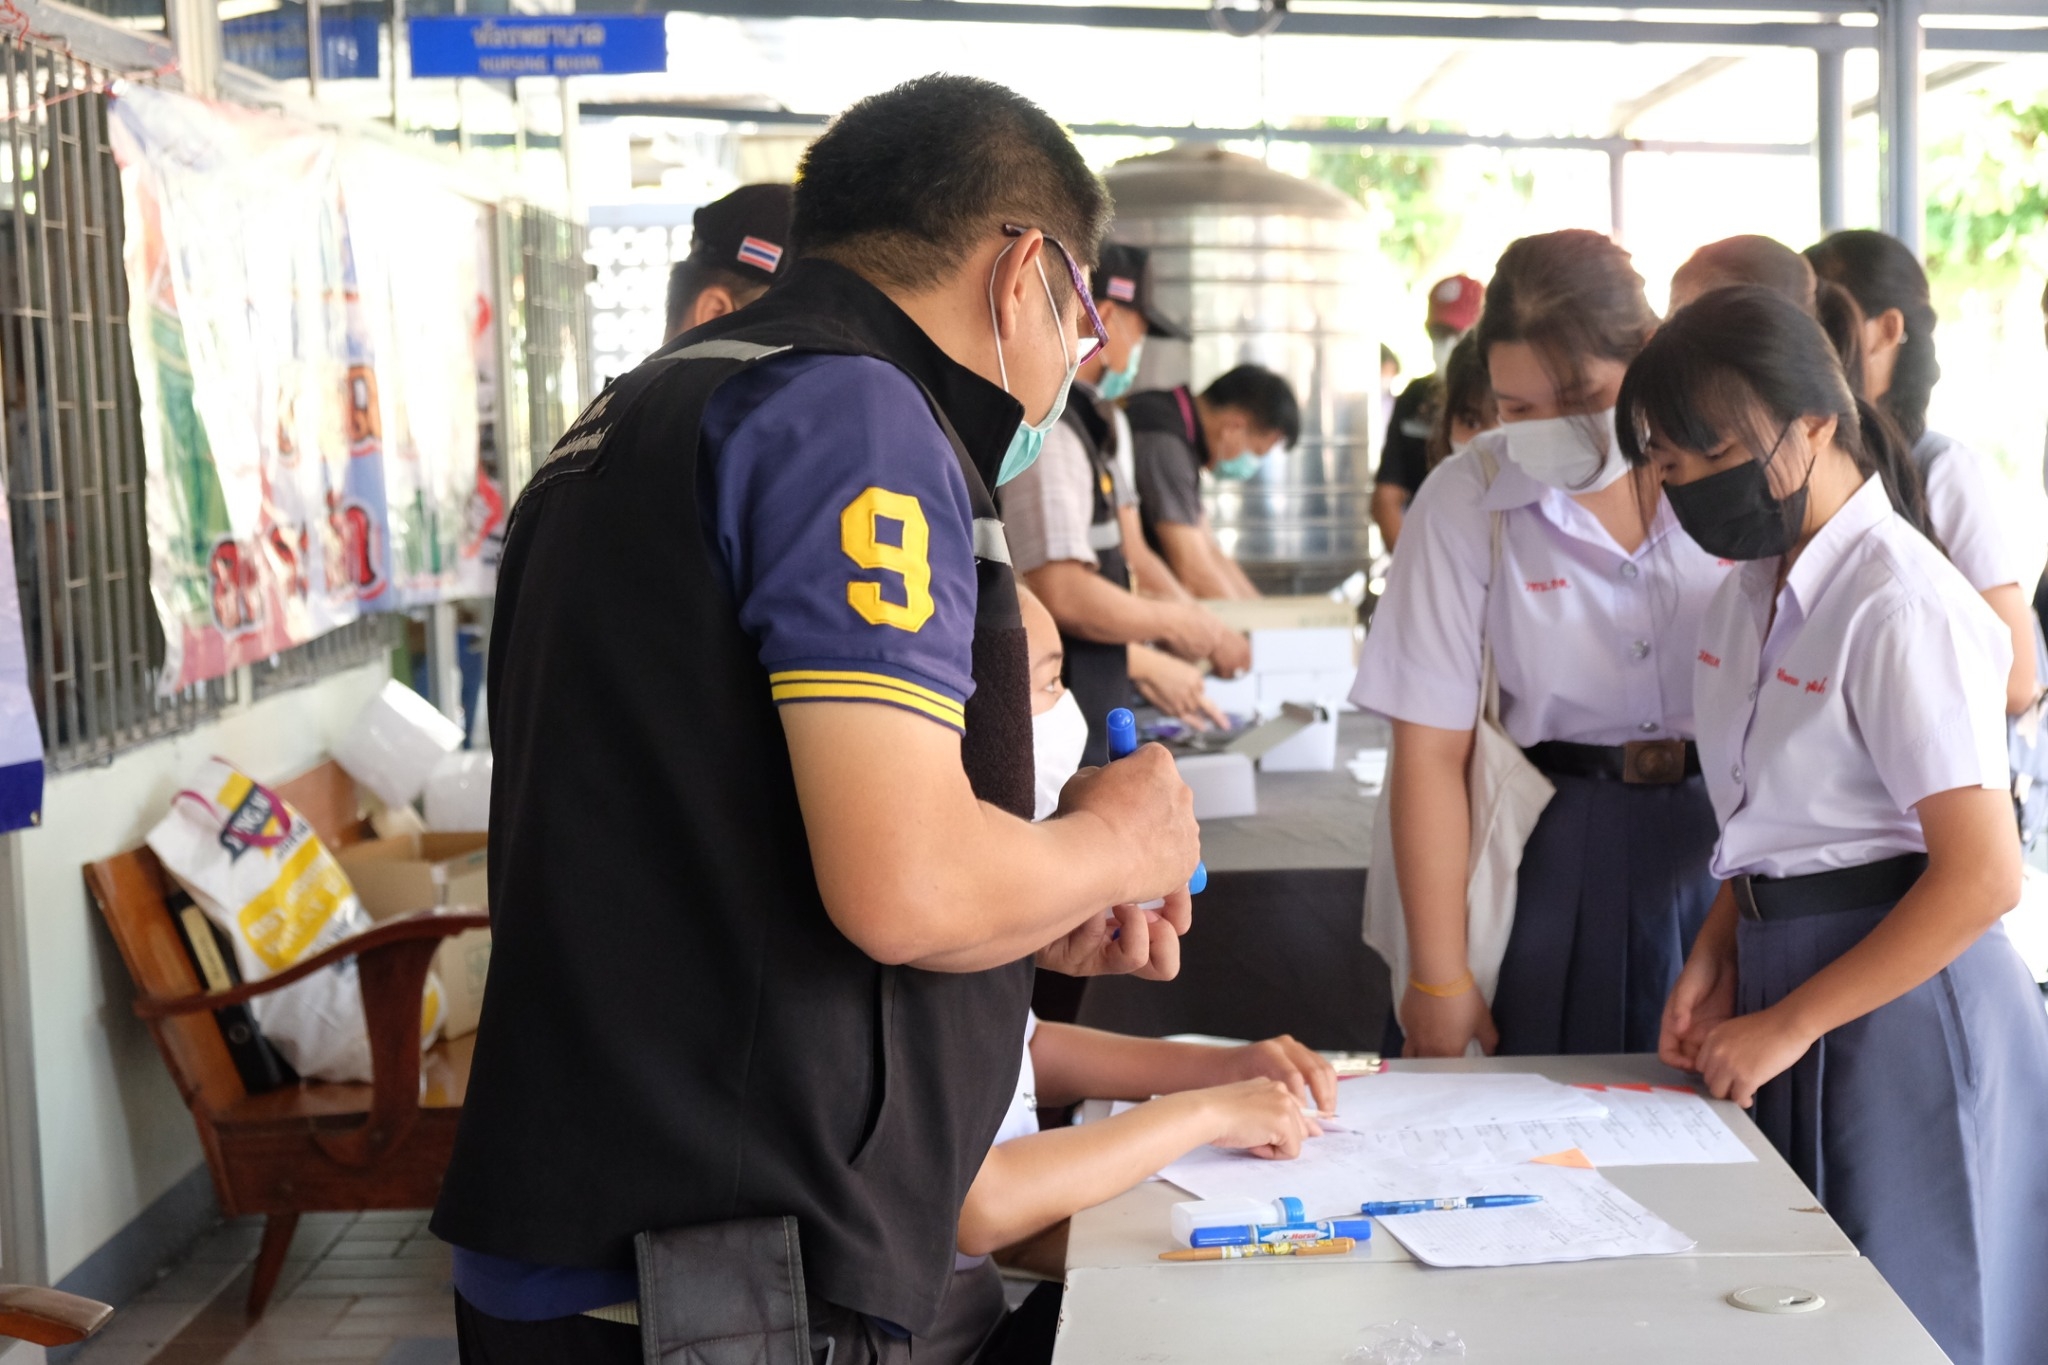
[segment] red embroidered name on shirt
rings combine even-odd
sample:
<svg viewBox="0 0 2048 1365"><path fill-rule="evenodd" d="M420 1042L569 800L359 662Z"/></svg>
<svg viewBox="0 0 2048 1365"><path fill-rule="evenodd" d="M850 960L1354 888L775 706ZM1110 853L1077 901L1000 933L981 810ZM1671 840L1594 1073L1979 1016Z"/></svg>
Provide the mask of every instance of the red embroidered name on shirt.
<svg viewBox="0 0 2048 1365"><path fill-rule="evenodd" d="M1717 668L1721 667L1721 660L1704 649L1698 653L1698 661L1710 667Z"/></svg>
<svg viewBox="0 0 2048 1365"><path fill-rule="evenodd" d="M1544 581L1530 581L1525 583L1526 590L1533 593L1541 593L1559 590L1569 587L1568 581L1562 577Z"/></svg>
<svg viewBox="0 0 2048 1365"><path fill-rule="evenodd" d="M1815 694L1824 694L1826 690L1826 684L1829 679L1824 678L1806 683L1805 692Z"/></svg>
<svg viewBox="0 0 2048 1365"><path fill-rule="evenodd" d="M1803 680L1791 675L1782 668L1778 668L1776 672L1776 680L1796 688L1802 686Z"/></svg>

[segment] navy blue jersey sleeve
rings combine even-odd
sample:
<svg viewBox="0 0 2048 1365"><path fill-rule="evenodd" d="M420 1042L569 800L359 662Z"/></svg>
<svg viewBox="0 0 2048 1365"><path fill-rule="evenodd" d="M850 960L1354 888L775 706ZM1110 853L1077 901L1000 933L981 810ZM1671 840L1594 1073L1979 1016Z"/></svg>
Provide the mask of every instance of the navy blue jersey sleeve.
<svg viewBox="0 0 2048 1365"><path fill-rule="evenodd" d="M972 644L977 593L970 500L956 458L916 384L888 363L865 357L794 355L762 361L723 385L705 411L701 445L710 486L706 510L716 518L711 533L746 631L756 640L776 703L856 700L896 705L962 730L964 703L972 691Z"/></svg>

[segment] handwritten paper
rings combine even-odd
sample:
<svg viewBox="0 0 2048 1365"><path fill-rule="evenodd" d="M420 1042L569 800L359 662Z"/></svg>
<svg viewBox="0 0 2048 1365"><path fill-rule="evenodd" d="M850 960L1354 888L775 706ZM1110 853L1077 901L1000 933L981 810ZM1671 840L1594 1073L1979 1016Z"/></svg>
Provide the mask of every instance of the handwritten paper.
<svg viewBox="0 0 2048 1365"><path fill-rule="evenodd" d="M1532 1144L1550 1150L1576 1146L1598 1166L1677 1164L1726 1164L1753 1162L1758 1159L1703 1098L1689 1090L1661 1086L1617 1085L1591 1088L1608 1107L1608 1114L1600 1121L1528 1125Z"/></svg>
<svg viewBox="0 0 2048 1365"><path fill-rule="evenodd" d="M1438 1130L1470 1126L1594 1118L1604 1116L1607 1106L1592 1089L1563 1085L1533 1073L1440 1074L1400 1071L1343 1080L1338 1087L1338 1118L1346 1129Z"/></svg>
<svg viewBox="0 0 2048 1365"><path fill-rule="evenodd" d="M1637 1203L1595 1171L1543 1165L1522 1165L1495 1169L1472 1168L1452 1173L1439 1170L1414 1171L1412 1188L1385 1197L1442 1197L1457 1195L1526 1193L1540 1196L1543 1202L1508 1208L1435 1212L1385 1217L1377 1221L1419 1261L1438 1267L1502 1266L1677 1253L1695 1246L1695 1241Z"/></svg>

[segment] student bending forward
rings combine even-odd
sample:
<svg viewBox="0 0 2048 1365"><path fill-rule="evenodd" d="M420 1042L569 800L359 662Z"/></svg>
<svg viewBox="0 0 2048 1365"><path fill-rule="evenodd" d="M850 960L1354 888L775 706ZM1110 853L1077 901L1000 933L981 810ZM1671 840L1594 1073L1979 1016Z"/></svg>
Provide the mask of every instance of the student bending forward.
<svg viewBox="0 0 2048 1365"><path fill-rule="evenodd" d="M2038 1363L2048 1337L2048 1171L2037 1145L2048 1124L2048 1024L2039 995L1998 922L2019 897L2020 855L2007 787L2004 700L2012 637L1970 583L1895 510L1913 469L1866 405L1858 405L1818 324L1782 297L1755 287L1715 291L1680 312L1649 342L1622 385L1620 435L1631 461L1655 463L1680 523L1707 552L1744 562L1713 599L1695 660L1698 744L1721 830L1712 870L1726 880L1667 1005L1659 1050L1667 1062L1701 1072L1713 1094L1755 1107L1757 1122L1958 1365Z"/></svg>

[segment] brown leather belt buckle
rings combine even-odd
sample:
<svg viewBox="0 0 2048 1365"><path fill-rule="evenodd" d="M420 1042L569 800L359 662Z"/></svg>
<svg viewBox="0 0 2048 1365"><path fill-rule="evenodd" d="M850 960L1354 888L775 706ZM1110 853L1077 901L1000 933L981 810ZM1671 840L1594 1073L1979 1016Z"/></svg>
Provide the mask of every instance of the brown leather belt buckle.
<svg viewBox="0 0 2048 1365"><path fill-rule="evenodd" d="M1731 878L1729 885L1737 906L1740 917L1755 922L1760 922L1762 918L1754 893L1753 879L1745 874Z"/></svg>
<svg viewBox="0 0 2048 1365"><path fill-rule="evenodd" d="M1627 784L1671 785L1682 782L1686 775L1685 741L1677 738L1652 741L1634 741L1623 744L1624 761L1622 779Z"/></svg>

